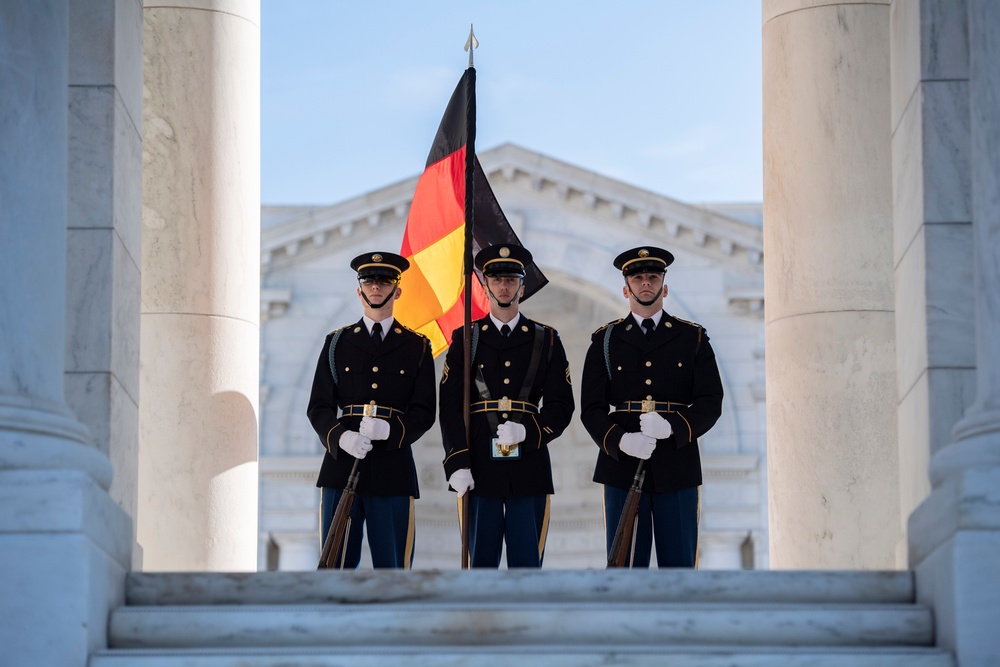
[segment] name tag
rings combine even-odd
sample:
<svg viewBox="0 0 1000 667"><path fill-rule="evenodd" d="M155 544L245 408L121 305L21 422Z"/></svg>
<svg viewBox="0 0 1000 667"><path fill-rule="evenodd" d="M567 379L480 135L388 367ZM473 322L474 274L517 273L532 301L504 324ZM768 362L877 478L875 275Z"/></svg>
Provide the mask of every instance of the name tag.
<svg viewBox="0 0 1000 667"><path fill-rule="evenodd" d="M520 451L519 444L499 444L497 438L492 438L491 443L491 458L498 460L515 460L520 458Z"/></svg>

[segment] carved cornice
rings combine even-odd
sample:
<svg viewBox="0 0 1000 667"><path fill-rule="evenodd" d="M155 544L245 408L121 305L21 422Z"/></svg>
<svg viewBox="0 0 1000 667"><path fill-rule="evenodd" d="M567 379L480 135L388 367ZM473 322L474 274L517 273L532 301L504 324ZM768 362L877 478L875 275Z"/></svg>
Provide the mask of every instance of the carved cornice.
<svg viewBox="0 0 1000 667"><path fill-rule="evenodd" d="M755 271L761 270L763 255L763 236L759 227L712 210L708 207L688 204L559 161L512 144L505 144L478 155L483 167L495 188L501 178L509 185L521 185L537 196L549 196L566 206L578 207L581 214L606 219L607 224L628 226L663 238L669 244L687 246L703 254L713 255L723 262L736 262ZM262 271L285 265L335 245L336 240L361 237L377 230L403 228L419 176L411 178L331 206L307 207L283 221L264 228L262 232Z"/></svg>

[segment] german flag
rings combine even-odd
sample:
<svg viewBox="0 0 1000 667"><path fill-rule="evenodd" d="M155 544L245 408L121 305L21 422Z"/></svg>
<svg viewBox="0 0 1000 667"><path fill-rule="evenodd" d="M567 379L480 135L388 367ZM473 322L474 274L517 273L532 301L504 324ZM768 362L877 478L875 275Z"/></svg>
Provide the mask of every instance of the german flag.
<svg viewBox="0 0 1000 667"><path fill-rule="evenodd" d="M430 337L435 357L450 345L452 331L464 325L464 261L466 224L467 150L474 145L475 127L475 69L470 66L462 76L450 100L436 135L423 173L418 182L410 208L400 253L410 261L410 268L403 274L401 284L403 294L393 312L401 323ZM473 254L483 247L500 243L521 245L498 203L478 160L473 157ZM489 310L489 302L482 285L482 277L477 274L478 280L472 282L472 320L482 318ZM526 270L524 300L548 282L533 263Z"/></svg>

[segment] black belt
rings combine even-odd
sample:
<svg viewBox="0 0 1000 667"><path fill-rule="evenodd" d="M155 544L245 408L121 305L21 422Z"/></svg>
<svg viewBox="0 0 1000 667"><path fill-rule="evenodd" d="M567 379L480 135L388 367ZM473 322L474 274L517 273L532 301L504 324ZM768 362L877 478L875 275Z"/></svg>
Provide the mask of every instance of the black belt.
<svg viewBox="0 0 1000 667"><path fill-rule="evenodd" d="M614 405L614 411L619 412L639 412L643 413L652 412L659 412L670 413L675 412L680 409L688 407L687 404L672 402L660 402L649 400L641 401L628 401Z"/></svg>
<svg viewBox="0 0 1000 667"><path fill-rule="evenodd" d="M374 417L384 419L389 419L395 414L404 414L400 410L390 407L377 405L373 402L368 404L363 404L349 405L342 408L342 416L353 416Z"/></svg>
<svg viewBox="0 0 1000 667"><path fill-rule="evenodd" d="M539 408L535 405L525 401L503 398L499 400L478 401L470 406L470 413L491 412L522 412L534 414L539 414Z"/></svg>

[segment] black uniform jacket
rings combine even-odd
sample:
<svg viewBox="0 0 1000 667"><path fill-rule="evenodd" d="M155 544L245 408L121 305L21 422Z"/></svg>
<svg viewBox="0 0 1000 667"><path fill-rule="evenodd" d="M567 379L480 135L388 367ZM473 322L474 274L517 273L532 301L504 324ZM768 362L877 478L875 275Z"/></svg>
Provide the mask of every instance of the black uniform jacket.
<svg viewBox="0 0 1000 667"><path fill-rule="evenodd" d="M360 463L357 491L361 495L419 497L418 485L411 445L432 426L435 414L435 373L429 340L395 322L376 349L362 320L343 329L335 349L335 363L339 381L335 383L330 369L329 350L334 331L327 336L316 369L307 414L326 451L316 486L343 489L355 459L339 447L339 439L346 430L358 431L362 416L338 417L338 407L374 403L401 411L389 417L390 433L387 440L372 441L373 448Z"/></svg>
<svg viewBox="0 0 1000 667"><path fill-rule="evenodd" d="M639 460L622 452L618 446L624 433L640 431L640 412L612 412L612 407L626 401L640 401L648 397L655 401L677 403L676 412L660 413L673 427L672 437L659 441L651 457L644 466L647 475L643 489L665 492L698 486L703 483L697 439L711 428L721 415L723 390L716 359L707 334L701 326L665 314L648 340L632 316L610 323L593 334L584 367L582 382L582 422L600 449L593 480L626 490L631 486ZM613 326L608 342L610 377L605 355L606 329Z"/></svg>
<svg viewBox="0 0 1000 667"><path fill-rule="evenodd" d="M492 459L491 442L496 433L492 430L485 413L471 414L471 451L466 445L463 411L463 368L464 350L463 331L460 327L453 332L440 387L440 422L445 452L444 468L447 477L460 468L471 468L477 494L488 497L498 497L552 494L553 486L548 443L559 436L570 422L575 405L566 355L558 333L551 327L543 326L543 344L539 366L526 401L541 407L538 415L522 412L496 413L498 422L513 421L521 423L526 431L519 460ZM476 387L475 370L480 367L492 401L505 397L519 401L532 353L536 323L521 314L507 338L503 336L488 316L473 323L479 334L473 362L472 403L482 400Z"/></svg>

